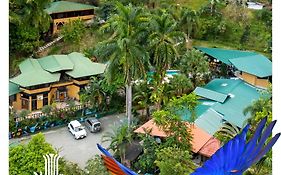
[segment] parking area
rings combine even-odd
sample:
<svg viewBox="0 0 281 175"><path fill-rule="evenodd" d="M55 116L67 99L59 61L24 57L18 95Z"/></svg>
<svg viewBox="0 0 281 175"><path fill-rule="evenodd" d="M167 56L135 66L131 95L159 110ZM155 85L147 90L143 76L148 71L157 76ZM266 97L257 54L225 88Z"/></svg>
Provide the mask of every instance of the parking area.
<svg viewBox="0 0 281 175"><path fill-rule="evenodd" d="M111 132L113 128L120 126L120 124L126 121L125 114L116 114L118 115L113 115L101 118L100 121L101 121L102 131L98 133L90 133L88 129L86 128L87 133L87 137L83 139L75 140L74 138L68 130L67 127L60 128L55 130L44 132L45 137L47 142L53 145L54 148L59 150L59 155L70 161L78 164L81 168L85 167L87 161L95 155L100 153L96 146L97 142L98 143L105 147L109 146L109 142L101 143L102 135L106 132ZM27 139L23 142L26 142L30 139ZM13 142L13 138L10 142Z"/></svg>

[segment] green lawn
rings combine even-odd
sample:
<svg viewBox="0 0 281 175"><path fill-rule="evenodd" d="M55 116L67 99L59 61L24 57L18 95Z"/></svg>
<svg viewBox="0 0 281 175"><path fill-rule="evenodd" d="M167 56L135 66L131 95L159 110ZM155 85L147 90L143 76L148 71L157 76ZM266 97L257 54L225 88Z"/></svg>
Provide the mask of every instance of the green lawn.
<svg viewBox="0 0 281 175"><path fill-rule="evenodd" d="M194 10L196 10L200 9L201 5L202 7L203 5L208 3L208 0L175 0L175 4L180 4L186 7L188 7Z"/></svg>

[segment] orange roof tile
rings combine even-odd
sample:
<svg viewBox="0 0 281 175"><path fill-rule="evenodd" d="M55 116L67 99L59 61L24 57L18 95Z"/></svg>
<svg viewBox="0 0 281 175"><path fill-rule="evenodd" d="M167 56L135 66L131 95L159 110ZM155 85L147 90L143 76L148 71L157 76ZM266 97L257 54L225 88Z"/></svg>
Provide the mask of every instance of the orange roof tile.
<svg viewBox="0 0 281 175"><path fill-rule="evenodd" d="M192 144L192 151L195 153L197 153L200 149L203 154L204 155L208 156L216 151L216 150L220 147L215 144L213 144L213 142L216 143L217 138L214 141L213 137L203 130L195 125L196 124L190 125L187 121L187 128L188 126L191 130L191 133L193 137L191 144ZM167 134L163 131L154 123L153 119L152 119L147 122L134 131L134 132L139 133L145 133L145 130L147 130L151 129L151 131L150 135L154 136L163 137L167 137ZM210 143L210 144L206 144L211 140L213 141L211 142ZM208 146L210 145L211 143L212 147Z"/></svg>
<svg viewBox="0 0 281 175"><path fill-rule="evenodd" d="M213 137L213 138L210 139L198 152L198 153L207 157L211 157L219 148L220 150L220 141L217 139Z"/></svg>
<svg viewBox="0 0 281 175"><path fill-rule="evenodd" d="M149 131L151 128L151 132L150 135L154 136L163 137L167 137L167 134L163 131L154 123L153 119L150 120L144 124L134 131L136 133L143 133L144 135L145 131Z"/></svg>

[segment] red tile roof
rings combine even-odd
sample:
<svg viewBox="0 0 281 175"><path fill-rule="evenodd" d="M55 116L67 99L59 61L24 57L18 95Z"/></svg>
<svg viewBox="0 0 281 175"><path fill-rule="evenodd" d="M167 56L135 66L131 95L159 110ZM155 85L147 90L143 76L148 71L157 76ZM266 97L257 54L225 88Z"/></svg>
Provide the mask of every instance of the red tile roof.
<svg viewBox="0 0 281 175"><path fill-rule="evenodd" d="M187 128L188 126L191 130L191 133L193 137L191 144L192 144L192 150L194 153L198 153L197 152L205 156L209 157L214 153L220 148L220 143L217 139L210 135L206 132L194 124L190 125L187 121ZM151 133L149 133L153 136L163 137L167 137L167 134L163 131L154 123L153 119L152 119L147 122L134 131L134 132L139 133L145 133L145 130L150 130L151 128Z"/></svg>

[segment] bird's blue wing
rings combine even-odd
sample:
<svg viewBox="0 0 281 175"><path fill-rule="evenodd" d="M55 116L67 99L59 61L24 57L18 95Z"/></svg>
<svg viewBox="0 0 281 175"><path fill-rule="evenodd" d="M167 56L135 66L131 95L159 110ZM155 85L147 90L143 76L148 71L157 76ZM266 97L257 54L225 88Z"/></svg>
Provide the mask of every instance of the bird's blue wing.
<svg viewBox="0 0 281 175"><path fill-rule="evenodd" d="M271 134L276 121L271 122L266 129L264 129L267 119L268 118L264 118L259 124L256 129L255 133L248 143L246 141L246 135L249 129L249 125L246 126L241 133L236 136L228 142L222 147L201 167L195 170L196 171L190 175L240 175L252 165L261 159L272 147L276 142L280 136L280 133L276 134L269 142L265 147L266 140Z"/></svg>

